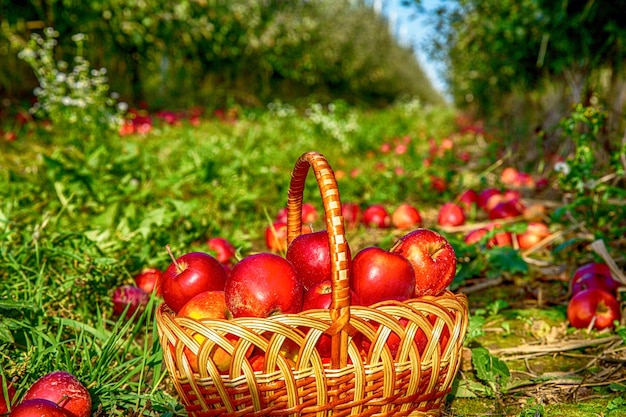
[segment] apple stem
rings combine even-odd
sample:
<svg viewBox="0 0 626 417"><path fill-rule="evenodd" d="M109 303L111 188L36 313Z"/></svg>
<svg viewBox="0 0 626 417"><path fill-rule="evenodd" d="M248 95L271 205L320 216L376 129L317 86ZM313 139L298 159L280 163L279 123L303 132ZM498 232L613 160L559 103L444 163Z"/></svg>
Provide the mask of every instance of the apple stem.
<svg viewBox="0 0 626 417"><path fill-rule="evenodd" d="M172 251L169 244L166 244L166 249L171 258L174 265L176 266L177 270L180 270L180 266L172 252Z"/></svg>

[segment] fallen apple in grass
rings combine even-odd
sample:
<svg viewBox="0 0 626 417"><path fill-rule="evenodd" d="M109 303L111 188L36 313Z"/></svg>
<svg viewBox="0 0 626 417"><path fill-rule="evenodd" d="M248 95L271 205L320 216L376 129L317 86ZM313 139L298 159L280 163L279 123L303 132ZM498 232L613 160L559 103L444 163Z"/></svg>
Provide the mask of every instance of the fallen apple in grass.
<svg viewBox="0 0 626 417"><path fill-rule="evenodd" d="M433 230L421 228L413 231L401 237L390 251L404 256L412 265L415 276L415 296L436 295L444 291L452 281L456 273L456 256L453 248L445 237Z"/></svg>
<svg viewBox="0 0 626 417"><path fill-rule="evenodd" d="M363 217L362 221L367 227L376 228L386 228L390 227L391 223L391 217L386 209L383 205L379 204L374 204L366 208L363 213Z"/></svg>
<svg viewBox="0 0 626 417"><path fill-rule="evenodd" d="M532 222L528 224L527 230L522 233L517 234L516 237L518 245L521 250L525 250L530 248L534 246L547 237L551 235L549 228L545 223L539 222Z"/></svg>
<svg viewBox="0 0 626 417"><path fill-rule="evenodd" d="M149 294L155 291L157 295L161 295L160 281L163 273L160 269L152 267L146 267L139 273L134 277L135 285L140 288L144 291Z"/></svg>
<svg viewBox="0 0 626 417"><path fill-rule="evenodd" d="M421 216L417 208L410 204L406 203L402 203L396 208L392 214L391 219L392 225L398 229L412 229L421 226L422 222Z"/></svg>
<svg viewBox="0 0 626 417"><path fill-rule="evenodd" d="M473 207L477 205L478 199L478 194L472 189L466 189L458 198L458 204L462 207L465 212L471 213Z"/></svg>
<svg viewBox="0 0 626 417"><path fill-rule="evenodd" d="M273 252L285 252L287 248L287 240L288 228L286 222L281 222L277 221L266 227L265 232L265 242L268 249Z"/></svg>
<svg viewBox="0 0 626 417"><path fill-rule="evenodd" d="M352 229L358 226L361 220L362 212L361 208L358 204L350 202L342 203L342 215L344 218L344 222L347 229Z"/></svg>
<svg viewBox="0 0 626 417"><path fill-rule="evenodd" d="M588 272L581 275L580 274L571 280L571 291L572 295L584 290L595 288L602 289L616 296L618 290L621 286L621 283L613 279L611 275L606 275L592 272Z"/></svg>
<svg viewBox="0 0 626 417"><path fill-rule="evenodd" d="M596 288L592 288L578 292L570 299L567 310L567 316L571 326L581 329L592 327L599 330L614 326L614 322L620 320L621 316L621 312L619 303L614 295L602 289Z"/></svg>
<svg viewBox="0 0 626 417"><path fill-rule="evenodd" d="M196 295L206 291L217 290L223 290L226 280L227 275L223 267L215 258L208 254L203 252L189 252L176 259L167 245L168 251L173 261L165 271L162 277L162 294L164 301L174 312L178 312L184 304Z"/></svg>
<svg viewBox="0 0 626 417"><path fill-rule="evenodd" d="M71 373L59 370L47 374L35 381L27 391L22 399L22 404L28 400L41 399L48 400L62 408L69 417L89 417L91 413L92 402L90 394L86 387ZM14 416L12 411L11 416Z"/></svg>
<svg viewBox="0 0 626 417"><path fill-rule="evenodd" d="M211 237L207 242L209 249L215 253L215 257L220 264L226 265L230 264L234 258L236 254L236 249L234 245L228 240L224 238L220 237Z"/></svg>
<svg viewBox="0 0 626 417"><path fill-rule="evenodd" d="M150 298L149 294L137 286L131 285L123 285L115 289L112 297L114 314L118 317L124 317L129 318L138 311L141 313L147 304ZM123 314L126 309L126 315Z"/></svg>
<svg viewBox="0 0 626 417"><path fill-rule="evenodd" d="M459 226L465 224L465 214L461 206L451 202L449 202L442 205L439 211L438 218L438 224L441 226Z"/></svg>
<svg viewBox="0 0 626 417"><path fill-rule="evenodd" d="M275 254L267 253L258 253L246 257L239 261L232 269L224 287L227 307L234 317L267 317L274 314L285 313L297 313L301 310L304 292L304 288L295 268L288 260Z"/></svg>
<svg viewBox="0 0 626 417"><path fill-rule="evenodd" d="M69 412L52 401L40 398L34 398L36 399L25 400L12 409L8 417L74 417Z"/></svg>
<svg viewBox="0 0 626 417"><path fill-rule="evenodd" d="M592 262L580 266L573 272L572 277L572 281L576 281L579 277L588 273L592 273L612 277L611 271L608 265L604 263L598 262Z"/></svg>

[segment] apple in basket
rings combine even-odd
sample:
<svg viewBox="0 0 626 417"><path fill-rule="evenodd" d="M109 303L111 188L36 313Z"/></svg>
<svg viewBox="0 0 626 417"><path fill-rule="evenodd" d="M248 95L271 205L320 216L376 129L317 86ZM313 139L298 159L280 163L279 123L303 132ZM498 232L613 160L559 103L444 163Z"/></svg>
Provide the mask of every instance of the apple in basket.
<svg viewBox="0 0 626 417"><path fill-rule="evenodd" d="M281 256L270 253L257 253L244 258L234 265L225 284L225 293L227 307L234 317L267 317L273 314L286 313L297 313L301 311L304 289L302 282L291 262Z"/></svg>
<svg viewBox="0 0 626 417"><path fill-rule="evenodd" d="M332 300L332 284L330 280L326 280L309 289L305 292L303 300L302 311L317 309L322 309L326 310L330 308ZM321 335L316 345L318 352L322 358L330 358L331 354L331 338L327 335ZM350 306L362 305L357 294L350 287ZM354 337L358 339L360 334L358 332Z"/></svg>
<svg viewBox="0 0 626 417"><path fill-rule="evenodd" d="M445 237L430 229L421 228L412 231L401 237L395 245L389 251L404 256L412 265L415 276L415 297L427 295L439 295L451 283L456 273L456 256L453 248Z"/></svg>
<svg viewBox="0 0 626 417"><path fill-rule="evenodd" d="M174 312L178 312L183 306L188 301L196 295L205 291L218 290L224 290L224 286L226 281L226 273L223 267L215 258L208 254L203 252L193 252L187 253L176 259L167 245L167 249L173 261L164 272L162 278L162 296L164 301Z"/></svg>
<svg viewBox="0 0 626 417"><path fill-rule="evenodd" d="M184 305L177 314L177 317L186 317L198 320L209 319L214 319L227 320L233 318L226 305L225 292L217 290L215 291L206 291L195 296ZM232 361L232 356L221 347L215 345L210 356L214 364L221 373L228 372L230 366ZM199 367L196 355L189 349L185 347L184 352L188 360L193 371L198 373ZM200 345L207 339L204 335L197 333L193 337ZM229 334L225 337L230 340L233 344L237 341L237 337Z"/></svg>
<svg viewBox="0 0 626 417"><path fill-rule="evenodd" d="M320 283L331 279L331 258L328 233L325 229L317 232L302 234L296 237L289 245L286 252L285 258L292 263L298 275L301 280L305 290L312 288ZM346 257L346 262L351 263L351 254L348 246L346 245L347 250Z"/></svg>
<svg viewBox="0 0 626 417"><path fill-rule="evenodd" d="M370 305L381 301L390 300L403 301L412 297L414 293L416 284L414 270L409 260L400 254L390 252L381 248L372 246L363 249L357 253L352 262L352 272L350 278L350 285L363 305Z"/></svg>

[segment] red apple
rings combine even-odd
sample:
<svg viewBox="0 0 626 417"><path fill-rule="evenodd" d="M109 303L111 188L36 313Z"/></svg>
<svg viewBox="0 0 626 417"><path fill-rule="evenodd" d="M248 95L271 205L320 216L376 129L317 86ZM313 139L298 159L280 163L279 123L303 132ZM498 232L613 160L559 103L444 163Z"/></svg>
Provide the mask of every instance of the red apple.
<svg viewBox="0 0 626 417"><path fill-rule="evenodd" d="M184 305L177 314L178 317L189 317L197 320L208 319L216 319L227 320L233 318L226 305L225 291L206 291L195 296ZM212 353L211 358L220 372L228 372L232 360L231 355L217 345ZM185 348L185 353L194 372L198 372L199 368L197 358L189 349ZM205 337L197 333L194 337L198 343L202 343L205 339ZM236 340L233 335L233 344Z"/></svg>
<svg viewBox="0 0 626 417"><path fill-rule="evenodd" d="M332 285L330 280L322 282L305 292L302 307L302 311L316 309L329 309L332 301ZM331 337L323 334L318 340L316 347L322 358L329 358L331 355L331 346L332 344ZM350 305L361 305L358 295L350 288ZM358 339L357 344L360 340L359 334L353 336Z"/></svg>
<svg viewBox="0 0 626 417"><path fill-rule="evenodd" d="M391 252L400 254L409 260L414 270L416 280L415 291L415 297L440 294L452 281L456 273L456 256L454 250L446 238L433 230L425 229L417 229L401 237L391 250Z"/></svg>
<svg viewBox="0 0 626 417"><path fill-rule="evenodd" d="M522 233L516 235L518 245L521 250L525 250L531 248L551 234L548 227L545 223L539 222L530 222L526 230Z"/></svg>
<svg viewBox="0 0 626 417"><path fill-rule="evenodd" d="M329 239L326 229L321 231L312 233L302 234L296 237L287 248L286 259L291 262L297 273L305 289L311 288L324 281L332 279L331 272L331 258L329 244ZM346 261L350 263L351 259L349 247Z"/></svg>
<svg viewBox="0 0 626 417"><path fill-rule="evenodd" d="M8 413L9 409L9 406L12 402L15 396L16 390L11 382L7 385L6 381L3 376L0 375L0 415ZM7 397L5 399L4 390L4 386L6 386Z"/></svg>
<svg viewBox="0 0 626 417"><path fill-rule="evenodd" d="M420 213L416 207L407 203L402 203L396 208L392 214L391 221L394 227L398 229L411 229L422 226L422 219Z"/></svg>
<svg viewBox="0 0 626 417"><path fill-rule="evenodd" d="M514 185L518 179L519 173L517 169L513 167L507 167L505 168L504 168L501 174L501 182L506 185L509 186Z"/></svg>
<svg viewBox="0 0 626 417"><path fill-rule="evenodd" d="M355 203L347 202L342 204L342 214L344 218L344 221L346 228L354 228L358 225L361 220L361 207Z"/></svg>
<svg viewBox="0 0 626 417"><path fill-rule="evenodd" d="M9 414L9 417L74 417L69 412L52 401L40 398L36 398L28 400L23 400L20 404L13 408Z"/></svg>
<svg viewBox="0 0 626 417"><path fill-rule="evenodd" d="M225 285L225 291L227 307L235 317L265 317L279 313L298 313L301 309L303 300L304 288L293 265L286 259L272 253L257 253L244 258L233 267Z"/></svg>
<svg viewBox="0 0 626 417"><path fill-rule="evenodd" d="M613 326L614 321L619 321L621 317L620 305L614 295L604 290L596 288L581 291L575 294L570 300L567 311L568 320L573 327L580 328L587 328L590 326L598 330Z"/></svg>
<svg viewBox="0 0 626 417"><path fill-rule="evenodd" d="M386 228L390 227L391 223L391 217L386 209L383 205L379 204L375 204L366 208L363 213L363 222L367 227L378 228Z"/></svg>
<svg viewBox="0 0 626 417"><path fill-rule="evenodd" d="M265 239L266 245L269 250L273 252L285 252L287 248L287 222L275 222L271 225L266 227L265 234Z"/></svg>
<svg viewBox="0 0 626 417"><path fill-rule="evenodd" d="M493 188L487 188L483 190L478 194L477 204L479 208L484 209L487 207L487 203L491 197L495 195L499 195L500 193L501 192L497 189Z"/></svg>
<svg viewBox="0 0 626 417"><path fill-rule="evenodd" d="M233 244L228 240L224 238L220 237L211 237L207 242L209 249L213 251L218 262L224 265L228 265L232 261L236 254L236 250Z"/></svg>
<svg viewBox="0 0 626 417"><path fill-rule="evenodd" d="M488 233L488 229L484 227L482 227L475 229L471 230L466 234L464 238L464 242L468 244L474 244L480 242L484 236Z"/></svg>
<svg viewBox="0 0 626 417"><path fill-rule="evenodd" d="M164 301L174 312L178 312L184 304L196 295L202 292L214 290L224 290L227 275L221 264L209 254L202 252L191 252L183 255L176 259L170 251L173 261L165 271L162 277L162 293Z"/></svg>
<svg viewBox="0 0 626 417"><path fill-rule="evenodd" d="M123 314L125 309L128 308L124 317L129 319L138 310L140 315L150 299L150 295L140 288L132 285L123 285L115 289L112 297L114 314L120 318Z"/></svg>
<svg viewBox="0 0 626 417"><path fill-rule="evenodd" d="M478 199L478 194L472 189L466 189L458 198L458 204L467 212L471 212L473 206L477 205Z"/></svg>
<svg viewBox="0 0 626 417"><path fill-rule="evenodd" d="M439 212L438 217L438 224L441 226L459 226L465 224L465 214L461 206L451 202L442 205Z"/></svg>
<svg viewBox="0 0 626 417"><path fill-rule="evenodd" d="M350 288L353 289L359 300L364 305L370 305L381 301L390 300L403 301L412 297L415 291L416 279L411 263L404 256L376 247L367 247L358 252L353 260L350 281Z"/></svg>
<svg viewBox="0 0 626 417"><path fill-rule="evenodd" d="M576 269L572 275L572 281L576 281L579 277L588 273L592 273L599 274L607 276L612 277L610 269L608 265L604 263L596 262L591 262L593 263L588 263L581 266Z"/></svg>
<svg viewBox="0 0 626 417"><path fill-rule="evenodd" d="M446 181L444 178L436 176L430 176L431 186L432 189L437 192L442 193L446 191L448 186Z"/></svg>
<svg viewBox="0 0 626 417"><path fill-rule="evenodd" d="M489 210L488 215L489 219L492 220L510 218L516 217L522 215L523 208L518 201L514 200L500 202L493 207L493 208Z"/></svg>
<svg viewBox="0 0 626 417"><path fill-rule="evenodd" d="M316 209L314 205L310 203L303 203L301 208L302 212L302 223L305 224L310 224L315 222L318 218L318 214Z"/></svg>
<svg viewBox="0 0 626 417"><path fill-rule="evenodd" d="M161 295L161 290L160 285L161 277L163 272L159 269L151 267L146 267L139 273L134 277L135 285L143 290L149 294L155 291L157 295Z"/></svg>
<svg viewBox="0 0 626 417"><path fill-rule="evenodd" d="M590 272L588 272L581 275L577 275L576 278L571 280L571 291L572 295L586 289L597 288L602 289L616 296L618 290L622 284L615 280L610 275L606 275Z"/></svg>
<svg viewBox="0 0 626 417"><path fill-rule="evenodd" d="M45 375L33 383L27 391L22 399L22 403L34 399L43 399L48 400L63 408L69 417L89 417L91 414L92 400L89 392L86 388L75 376L68 372L58 370Z"/></svg>

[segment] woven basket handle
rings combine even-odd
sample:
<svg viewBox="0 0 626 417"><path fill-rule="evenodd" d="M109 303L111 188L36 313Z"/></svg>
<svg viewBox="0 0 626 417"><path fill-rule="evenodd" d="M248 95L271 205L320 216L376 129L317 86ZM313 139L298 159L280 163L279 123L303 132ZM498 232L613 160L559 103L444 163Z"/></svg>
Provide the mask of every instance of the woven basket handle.
<svg viewBox="0 0 626 417"><path fill-rule="evenodd" d="M324 156L316 152L307 152L300 156L296 163L292 173L288 196L288 217L287 222L288 234L287 239L289 244L301 234L302 224L302 211L303 193L309 168L310 166L315 174L323 203L330 248L332 279L332 300L330 308L330 315L332 323L326 333L332 336L332 366L337 369L345 367L347 362L347 353L348 335L343 329L348 324L350 317L349 266L349 254L348 244L345 237L345 230L339 193L334 173Z"/></svg>

